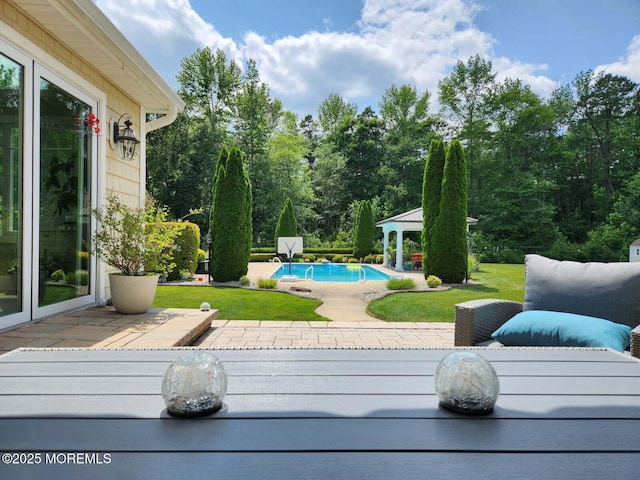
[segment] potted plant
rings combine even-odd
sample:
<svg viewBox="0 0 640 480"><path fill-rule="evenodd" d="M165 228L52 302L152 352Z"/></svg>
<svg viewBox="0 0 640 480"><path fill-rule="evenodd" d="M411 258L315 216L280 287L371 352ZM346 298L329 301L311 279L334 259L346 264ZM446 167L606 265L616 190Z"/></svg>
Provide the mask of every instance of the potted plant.
<svg viewBox="0 0 640 480"><path fill-rule="evenodd" d="M99 223L99 227L91 239L90 251L101 260L120 272L109 274L112 301L116 311L129 314L142 313L148 310L153 302L158 281L159 275L169 273L175 266L171 252L174 247L174 241L179 232L175 225L166 223L167 211L155 205L152 201L148 201L145 208L132 208L125 205L114 195L109 194L105 206L91 211Z"/></svg>

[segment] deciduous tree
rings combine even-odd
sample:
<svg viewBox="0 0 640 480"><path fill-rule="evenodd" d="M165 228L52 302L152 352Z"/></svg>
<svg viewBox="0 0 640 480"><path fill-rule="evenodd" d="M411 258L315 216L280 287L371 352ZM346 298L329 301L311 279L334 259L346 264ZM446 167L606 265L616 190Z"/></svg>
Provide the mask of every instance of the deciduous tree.
<svg viewBox="0 0 640 480"><path fill-rule="evenodd" d="M488 107L495 84L496 73L492 71L492 63L476 54L466 62L458 61L450 75L439 82L439 101L445 114L453 121L454 135L466 143L468 172L470 182L469 187L469 193L470 205L473 212L477 191L481 188L483 180L482 169L476 167L476 163L479 159L482 149L482 142L488 131L490 111Z"/></svg>

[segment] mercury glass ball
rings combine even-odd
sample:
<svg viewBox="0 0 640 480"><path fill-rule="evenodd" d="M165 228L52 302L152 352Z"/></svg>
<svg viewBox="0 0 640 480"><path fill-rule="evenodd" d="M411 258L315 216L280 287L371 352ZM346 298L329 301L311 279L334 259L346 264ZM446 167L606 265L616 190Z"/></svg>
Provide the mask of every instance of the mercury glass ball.
<svg viewBox="0 0 640 480"><path fill-rule="evenodd" d="M482 356L473 352L461 351L448 354L441 360L436 369L435 376L435 383L436 391L441 406L455 412L470 415L483 415L491 413L499 395L499 379L492 365Z"/></svg>
<svg viewBox="0 0 640 480"><path fill-rule="evenodd" d="M176 416L201 416L211 414L221 409L222 402L227 390L227 375L224 366L217 357L205 352L190 352L176 359L168 368L164 376L162 384L162 395L169 414Z"/></svg>
<svg viewBox="0 0 640 480"><path fill-rule="evenodd" d="M210 304L207 302L202 302L200 306L200 310L203 311L210 311Z"/></svg>

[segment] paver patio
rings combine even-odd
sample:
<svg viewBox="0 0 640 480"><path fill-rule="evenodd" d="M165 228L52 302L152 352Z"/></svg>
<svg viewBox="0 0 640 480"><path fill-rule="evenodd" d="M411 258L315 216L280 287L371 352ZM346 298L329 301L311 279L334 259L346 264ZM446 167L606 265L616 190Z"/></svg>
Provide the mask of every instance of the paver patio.
<svg viewBox="0 0 640 480"><path fill-rule="evenodd" d="M218 311L202 312L196 309L153 309L141 315L126 315L115 312L112 307L93 307L0 333L0 354L22 347L38 347L153 348L190 345L208 348L401 348L453 347L454 323L388 323L367 315L365 310L369 299L383 289L385 282L343 283L316 283L307 281L294 283L298 287L303 286L312 290L307 295L319 298L324 302L316 311L333 322L241 321L216 320ZM279 265L251 263L248 276L254 283L260 278L267 278ZM421 288L424 278L421 272L406 272ZM281 282L280 288L287 291L292 284Z"/></svg>

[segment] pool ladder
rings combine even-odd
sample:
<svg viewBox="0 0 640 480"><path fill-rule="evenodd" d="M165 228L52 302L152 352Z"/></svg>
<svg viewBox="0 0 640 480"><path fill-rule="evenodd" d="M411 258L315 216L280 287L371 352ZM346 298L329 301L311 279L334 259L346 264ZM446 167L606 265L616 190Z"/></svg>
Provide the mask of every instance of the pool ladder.
<svg viewBox="0 0 640 480"><path fill-rule="evenodd" d="M366 270L361 266L359 266L358 275L358 281L359 283L363 283L366 282Z"/></svg>
<svg viewBox="0 0 640 480"><path fill-rule="evenodd" d="M304 279L307 280L314 281L313 276L314 272L314 268L313 266L309 266L305 271ZM308 273L311 272L310 277L309 279L308 277Z"/></svg>
<svg viewBox="0 0 640 480"><path fill-rule="evenodd" d="M307 280L314 281L314 266L312 265L305 270L304 279ZM361 266L359 266L358 271L358 282L361 283L366 282L366 270Z"/></svg>

